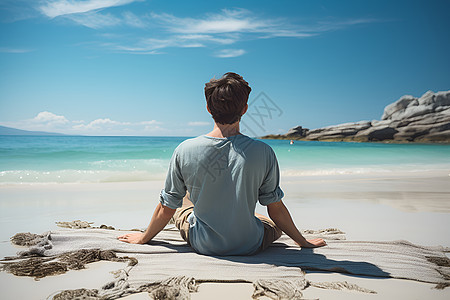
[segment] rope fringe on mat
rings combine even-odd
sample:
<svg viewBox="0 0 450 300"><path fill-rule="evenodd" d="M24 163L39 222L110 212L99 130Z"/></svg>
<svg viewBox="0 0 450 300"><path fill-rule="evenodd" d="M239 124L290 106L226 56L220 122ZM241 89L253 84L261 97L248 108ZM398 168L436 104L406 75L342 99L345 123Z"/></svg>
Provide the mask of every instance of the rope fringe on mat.
<svg viewBox="0 0 450 300"><path fill-rule="evenodd" d="M377 294L377 292L372 290L367 289L359 286L355 284L349 283L346 281L342 281L344 282L309 282L310 286L323 289L345 290L351 290L360 292L364 293Z"/></svg>
<svg viewBox="0 0 450 300"><path fill-rule="evenodd" d="M98 227L94 227L90 225L94 223L93 222L89 222L78 220L74 220L76 221L72 221L66 222L68 221L61 222L63 221L56 222L57 226L62 228L79 229L93 228L94 229L100 229L117 230L112 226L110 226L103 224ZM129 231L141 231L143 230L137 229L132 229Z"/></svg>
<svg viewBox="0 0 450 300"><path fill-rule="evenodd" d="M295 300L299 299L303 299L303 295L301 291L305 289L308 285L308 282L304 277L296 280L258 280L252 284L255 289L252 298L255 299L259 299L259 297L266 296L273 300L290 299Z"/></svg>
<svg viewBox="0 0 450 300"><path fill-rule="evenodd" d="M133 289L123 281L119 280L120 284L111 289L105 286L100 290L92 289L85 289L67 290L60 292L52 297L53 300L60 300L83 299L93 300L104 299L116 299L133 294L147 291L150 299L159 300L165 299L170 300L186 300L191 299L190 293L198 292L198 285L193 277L178 276L169 278L161 282L144 285L137 289ZM310 282L302 278L295 280L258 280L252 284L255 289L252 296L253 300L264 296L276 300L299 300L304 299L301 291L310 286L324 289L347 290L376 294L376 292L347 282L332 282L316 283Z"/></svg>
<svg viewBox="0 0 450 300"><path fill-rule="evenodd" d="M51 299L56 300L82 300L80 299L87 300L96 300L101 298L98 295L98 291L95 289L87 289L81 288L83 289L70 290L66 290L59 293L53 296Z"/></svg>
<svg viewBox="0 0 450 300"><path fill-rule="evenodd" d="M122 272L116 280L106 285L99 290L93 289L84 289L68 290L62 291L52 297L53 300L64 300L81 299L96 300L100 299L105 300L116 299L130 295L135 293L148 292L150 299L159 300L165 299L170 300L186 300L191 299L190 292L197 292L198 286L194 278L182 276L168 278L160 282L147 284L143 285L138 288L133 288L128 285L126 272Z"/></svg>
<svg viewBox="0 0 450 300"><path fill-rule="evenodd" d="M168 299L181 300L190 299L190 292L198 292L198 286L194 278L190 277L181 276L169 278L154 286L149 287L148 292L151 299L157 300L164 299Z"/></svg>
<svg viewBox="0 0 450 300"><path fill-rule="evenodd" d="M31 233L27 232L29 233L19 233L11 237L11 241L14 245L23 246L27 246L27 247L36 245L37 244L43 240L44 236L42 235L35 234Z"/></svg>
<svg viewBox="0 0 450 300"><path fill-rule="evenodd" d="M377 294L377 291L370 290L348 282L347 281L339 282L314 282L308 281L304 278L296 280L258 280L253 283L255 290L252 296L253 299L257 299L260 297L265 296L275 300L286 299L302 299L303 295L301 291L309 287L309 286L323 289L344 290L350 290L365 293Z"/></svg>
<svg viewBox="0 0 450 300"><path fill-rule="evenodd" d="M60 227L64 228L79 229L91 228L90 224L93 224L93 222L89 222L78 220L74 220L76 221L64 222L56 222L56 224Z"/></svg>
<svg viewBox="0 0 450 300"><path fill-rule="evenodd" d="M77 229L96 228L112 230L116 230L115 229L114 227L102 224L102 225L98 227L93 227L89 225L94 223L93 222L89 222L77 220L74 221L66 222L56 222L57 226L64 228Z"/></svg>
<svg viewBox="0 0 450 300"><path fill-rule="evenodd" d="M438 271L447 281L448 282L438 283L435 288L438 289L444 289L448 287L450 287L450 259L447 257L441 257L427 256L426 258L428 261L437 265L436 269L437 273ZM449 252L446 248L445 252Z"/></svg>
<svg viewBox="0 0 450 300"><path fill-rule="evenodd" d="M4 262L3 268L4 270L17 276L26 276L33 277L37 280L46 276L63 274L70 270L77 270L84 269L86 264L102 260L117 262L129 261L129 265L133 265L137 264L137 260L135 258L127 257L117 257L114 251L109 250L89 249L82 249L72 252L64 253L55 257L34 257L26 258L16 257L16 261L11 261L15 258L8 258L9 262Z"/></svg>

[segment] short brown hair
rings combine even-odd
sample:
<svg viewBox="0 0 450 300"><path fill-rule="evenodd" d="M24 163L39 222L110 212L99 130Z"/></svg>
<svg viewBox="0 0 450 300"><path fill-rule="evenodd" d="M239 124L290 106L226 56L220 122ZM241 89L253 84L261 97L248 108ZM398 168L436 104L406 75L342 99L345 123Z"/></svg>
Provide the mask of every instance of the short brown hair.
<svg viewBox="0 0 450 300"><path fill-rule="evenodd" d="M205 95L208 107L216 123L225 124L232 124L240 120L242 111L247 103L251 89L248 84L243 78L243 77L235 73L228 72L219 79L212 79L207 83L205 85Z"/></svg>

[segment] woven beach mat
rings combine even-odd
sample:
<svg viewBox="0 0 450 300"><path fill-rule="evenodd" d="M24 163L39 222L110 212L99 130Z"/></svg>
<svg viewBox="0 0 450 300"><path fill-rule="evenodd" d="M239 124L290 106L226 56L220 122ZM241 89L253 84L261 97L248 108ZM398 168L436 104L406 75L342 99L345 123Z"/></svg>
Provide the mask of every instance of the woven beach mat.
<svg viewBox="0 0 450 300"><path fill-rule="evenodd" d="M316 231L310 230L302 232L307 239L320 237L327 241L327 246L319 248L300 248L290 239L284 235L270 247L264 251L252 256L208 256L199 254L192 250L181 237L177 229L170 225L158 234L149 244L139 245L124 243L117 240L117 236L133 231L113 230L113 227L93 228L85 225L51 231L41 235L30 235L26 238L16 235L17 244L28 246L26 250L19 252L17 257L2 261L3 268L11 273L22 276L45 277L45 271L26 274L24 265L19 266L15 272L11 266L31 260L40 261L42 266L30 268L38 271L48 269L52 271L49 275L61 274L70 269L84 268L84 264L99 260L128 261L128 266L116 272L116 279L95 290L62 291L53 299L65 299L76 298L74 293L79 293L87 299L116 299L131 294L146 291L152 297L156 299L162 295L173 295L166 299L188 299L189 292L195 292L199 283L208 282L249 282L255 285L254 298L265 295L274 299L301 299L301 291L311 285L321 288L358 290L362 292L373 292L347 282L321 283L310 283L305 278L303 270L335 272L376 277L407 279L435 284L439 288L446 288L450 282L450 264L446 254L448 248L419 246L405 241L377 242L369 241L346 241L344 233L336 229L329 229Z"/></svg>

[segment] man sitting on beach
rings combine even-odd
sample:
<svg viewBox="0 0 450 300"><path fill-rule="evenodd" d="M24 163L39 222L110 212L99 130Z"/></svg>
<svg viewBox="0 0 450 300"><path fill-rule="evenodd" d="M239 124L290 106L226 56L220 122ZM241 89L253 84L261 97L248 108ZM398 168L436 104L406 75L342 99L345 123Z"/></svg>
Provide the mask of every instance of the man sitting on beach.
<svg viewBox="0 0 450 300"><path fill-rule="evenodd" d="M160 192L160 199L148 227L144 233L134 233L122 235L118 239L124 242L142 244L147 243L161 231L173 217L183 239L197 252L208 255L251 255L263 250L280 237L283 231L301 247L319 247L327 244L321 239L306 240L295 226L289 212L281 200L284 194L279 185L280 176L278 163L274 152L271 147L264 142L252 139L240 133L239 125L241 117L245 114L248 108L247 102L251 89L248 84L239 74L227 73L221 78L212 80L204 86L208 110L215 122L214 129L208 134L183 141L175 150L171 159L164 189ZM270 218L254 213L257 201L266 206Z"/></svg>

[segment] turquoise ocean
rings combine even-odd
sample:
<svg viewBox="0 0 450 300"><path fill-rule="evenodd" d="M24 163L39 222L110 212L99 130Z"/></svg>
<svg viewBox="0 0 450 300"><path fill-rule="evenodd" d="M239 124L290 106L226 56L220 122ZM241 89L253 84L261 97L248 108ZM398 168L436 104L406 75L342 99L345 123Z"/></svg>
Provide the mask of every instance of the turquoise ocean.
<svg viewBox="0 0 450 300"><path fill-rule="evenodd" d="M0 184L61 183L129 182L136 181L164 180L172 153L178 144L189 137L138 137L122 136L106 137L84 136L0 136ZM262 140L273 148L277 155L282 177L297 176L320 176L354 174L388 174L394 172L402 172L419 173L429 171L443 171L450 172L450 145L436 144L396 144L329 142L303 142L297 141L291 146L287 140Z"/></svg>

